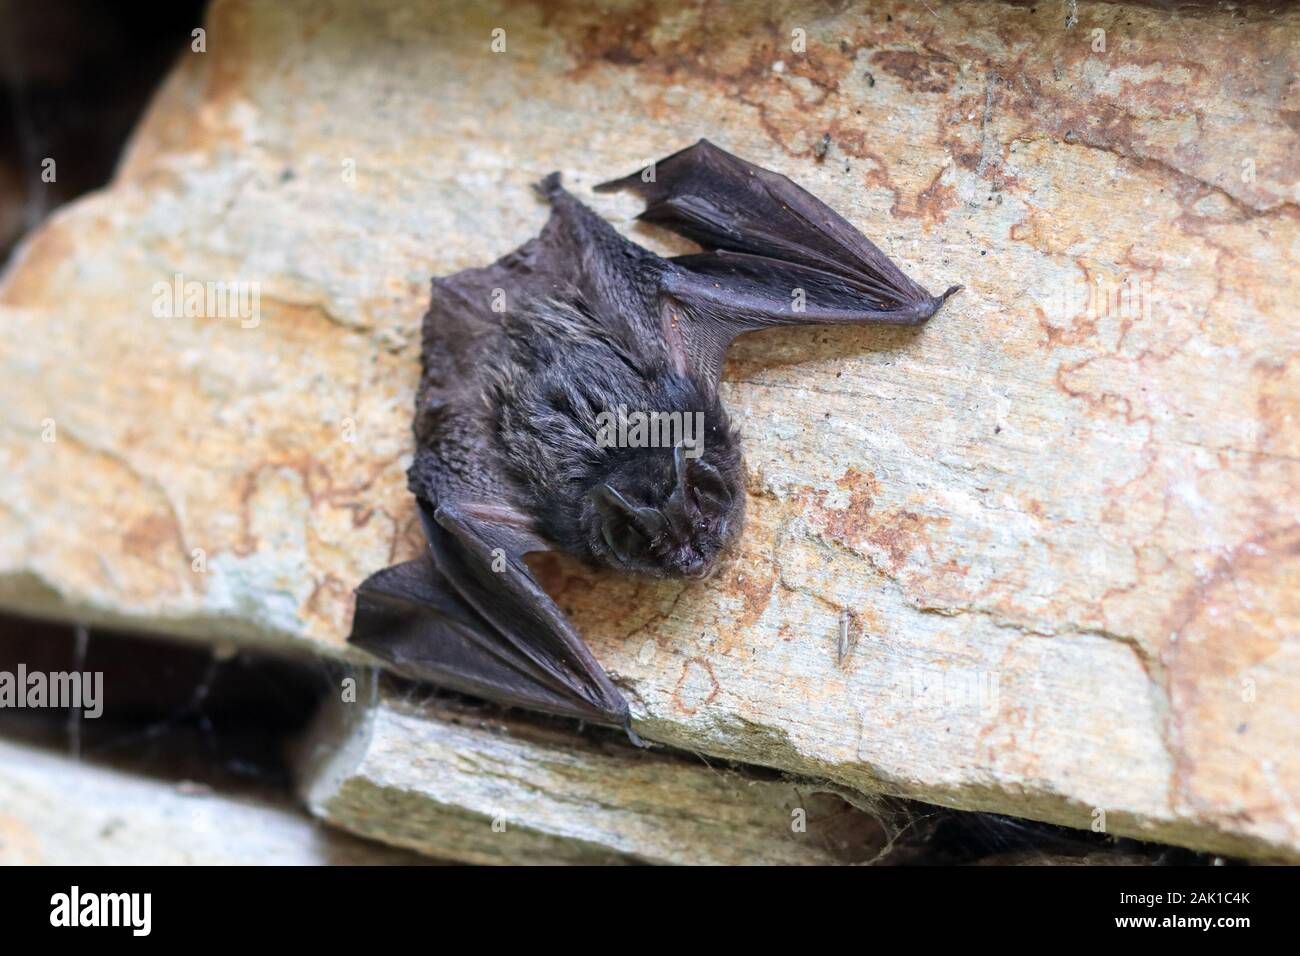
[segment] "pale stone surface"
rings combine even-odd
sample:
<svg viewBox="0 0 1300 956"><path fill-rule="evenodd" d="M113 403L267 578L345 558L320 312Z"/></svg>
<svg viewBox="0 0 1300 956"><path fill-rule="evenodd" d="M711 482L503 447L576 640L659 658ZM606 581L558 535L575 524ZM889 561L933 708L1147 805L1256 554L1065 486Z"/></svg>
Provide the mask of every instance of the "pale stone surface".
<svg viewBox="0 0 1300 956"><path fill-rule="evenodd" d="M685 747L871 789L1087 826L1103 813L1111 831L1237 854L1300 857L1300 522L1299 324L1299 13L1208 9L1184 16L1137 5L1080 3L1073 30L1056 7L892 3L861 9L777 2L715 12L680 2L534 5L218 3L210 11L207 53L185 56L140 130L112 188L60 212L18 255L0 286L0 596L9 608L343 654L355 584L417 546L414 514L404 486L418 329L430 275L487 262L534 234L546 216L527 185L553 169L621 228L653 246L664 236L631 224L635 200L590 195L590 185L703 137L794 177L866 231L926 287L967 286L923 332L789 329L738 343L727 367L725 394L748 441L749 521L739 554L708 584L646 583L593 573L556 558L537 563L545 581L630 695L641 734ZM260 321L153 316L154 284L185 280L260 282ZM842 611L851 611L852 650L841 662L835 646ZM492 29L506 30L506 52L490 51ZM811 149L828 132L832 143L823 162ZM1108 304L1125 279L1137 296Z"/></svg>
<svg viewBox="0 0 1300 956"><path fill-rule="evenodd" d="M364 865L421 862L416 856L329 830L287 803L264 797L231 797L200 786L170 783L78 761L34 747L0 740L0 865Z"/></svg>
<svg viewBox="0 0 1300 956"><path fill-rule="evenodd" d="M411 701L385 687L357 702L327 708L309 735L302 775L304 800L315 814L357 834L438 857L483 864L632 863L714 865L867 863L886 856L899 827L888 814L849 805L833 788L807 781L775 780L712 765L703 759L639 751L622 739L593 741L570 731L545 728L427 700Z"/></svg>

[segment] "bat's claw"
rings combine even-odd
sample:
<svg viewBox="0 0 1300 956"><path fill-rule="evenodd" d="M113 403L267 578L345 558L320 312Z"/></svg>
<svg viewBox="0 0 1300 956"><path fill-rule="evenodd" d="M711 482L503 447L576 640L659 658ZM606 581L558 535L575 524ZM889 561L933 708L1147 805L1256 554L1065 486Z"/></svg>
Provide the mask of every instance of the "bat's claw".
<svg viewBox="0 0 1300 956"><path fill-rule="evenodd" d="M632 727L630 714L627 714L624 719L623 728L631 743L638 748L648 749L651 745L640 737L633 729Z"/></svg>
<svg viewBox="0 0 1300 956"><path fill-rule="evenodd" d="M951 286L939 296L931 298L929 304L921 314L920 321L923 322L927 320L939 311L948 298L962 290L963 286L958 284Z"/></svg>

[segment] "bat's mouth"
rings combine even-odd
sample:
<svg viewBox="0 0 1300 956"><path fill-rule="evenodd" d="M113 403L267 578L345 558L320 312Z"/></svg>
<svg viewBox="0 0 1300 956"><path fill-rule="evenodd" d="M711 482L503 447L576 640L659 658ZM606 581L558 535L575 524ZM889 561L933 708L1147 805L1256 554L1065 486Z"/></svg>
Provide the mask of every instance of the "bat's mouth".
<svg viewBox="0 0 1300 956"><path fill-rule="evenodd" d="M717 562L711 562L698 569L686 572L685 576L689 579L699 581L706 580L713 576L717 569Z"/></svg>

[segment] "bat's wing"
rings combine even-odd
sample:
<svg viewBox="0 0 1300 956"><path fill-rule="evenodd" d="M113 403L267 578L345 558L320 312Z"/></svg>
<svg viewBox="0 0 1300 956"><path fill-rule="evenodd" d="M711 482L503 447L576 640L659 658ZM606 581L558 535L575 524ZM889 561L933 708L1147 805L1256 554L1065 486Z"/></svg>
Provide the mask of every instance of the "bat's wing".
<svg viewBox="0 0 1300 956"><path fill-rule="evenodd" d="M419 503L429 545L427 556L377 572L359 586L351 642L386 660L408 676L508 704L623 727L631 734L627 704L559 609L537 583L521 555L547 547L528 530L525 518L501 506L472 502L444 502L436 508L421 498Z"/></svg>
<svg viewBox="0 0 1300 956"><path fill-rule="evenodd" d="M662 279L666 305L676 323L686 322L685 337L694 362L717 375L728 343L739 333L766 326L796 324L877 323L915 325L925 322L959 286L953 286L940 296L932 296L895 266L875 245L825 204L784 176L753 165L703 140L637 173L596 187L598 191L634 190L648 203L640 218L665 227L701 244L705 252L671 259Z"/></svg>
<svg viewBox="0 0 1300 956"><path fill-rule="evenodd" d="M522 517L500 506L475 503L445 503L436 509L424 499L418 500L429 546L425 557L379 571L359 586L351 642L386 660L408 676L504 703L626 728L629 720L627 705L554 602L544 592L522 560L523 554L547 547L526 528Z"/></svg>
<svg viewBox="0 0 1300 956"><path fill-rule="evenodd" d="M429 546L424 558L378 572L359 586L351 640L411 677L507 704L624 727L632 738L627 704L561 611L535 580L522 557L550 546L535 533L532 519L510 504L519 497L490 439L494 426L483 406L484 370L493 367L509 344L495 300L511 311L540 300L580 301L590 313L608 317L610 338L631 339L649 324L659 296L653 283L638 285L626 265L637 257L663 262L625 239L561 188L558 176L550 176L538 188L554 207L543 233L491 265L435 280L432 302L424 323L424 371L417 400L415 461L409 473Z"/></svg>
<svg viewBox="0 0 1300 956"><path fill-rule="evenodd" d="M413 679L433 682L471 695L496 699L502 703L560 713L572 713L572 699L533 677L528 664L492 637L491 630L449 587L428 556L382 570L365 581L357 591L357 607L351 642L388 661L397 671Z"/></svg>

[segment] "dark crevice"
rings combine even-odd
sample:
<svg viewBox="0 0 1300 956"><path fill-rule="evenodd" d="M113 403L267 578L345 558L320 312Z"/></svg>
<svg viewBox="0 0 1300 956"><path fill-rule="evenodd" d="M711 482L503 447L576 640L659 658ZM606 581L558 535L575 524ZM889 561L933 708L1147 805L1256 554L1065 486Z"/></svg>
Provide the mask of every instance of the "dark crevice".
<svg viewBox="0 0 1300 956"><path fill-rule="evenodd" d="M291 783L288 744L307 725L327 689L338 684L329 667L243 651L220 655L198 645L0 616L0 671L16 674L21 663L29 673L86 672L103 674L103 714L96 719L57 709L0 709L0 736L41 746L84 760L173 781L188 780L226 789L252 785L287 791Z"/></svg>
<svg viewBox="0 0 1300 956"><path fill-rule="evenodd" d="M156 89L178 55L189 46L192 30L203 23L203 0L170 0L165 4L107 4L95 0L0 0L0 271L16 243L57 207L108 182L128 137Z"/></svg>

